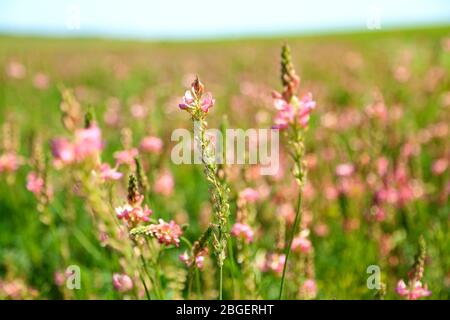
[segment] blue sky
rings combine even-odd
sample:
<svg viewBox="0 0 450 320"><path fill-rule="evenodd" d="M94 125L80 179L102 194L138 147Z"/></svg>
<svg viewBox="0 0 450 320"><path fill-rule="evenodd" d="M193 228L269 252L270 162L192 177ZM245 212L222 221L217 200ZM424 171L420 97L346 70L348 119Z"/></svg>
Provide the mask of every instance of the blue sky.
<svg viewBox="0 0 450 320"><path fill-rule="evenodd" d="M306 33L361 29L367 29L368 21L378 21L381 29L403 26L450 24L450 0L344 0L338 1L326 0L221 0L129 0L125 1L111 0L38 0L0 0L0 33L12 33L65 36L77 36L81 35L109 37L153 39L179 39L229 37L255 35L260 36L293 33Z"/></svg>

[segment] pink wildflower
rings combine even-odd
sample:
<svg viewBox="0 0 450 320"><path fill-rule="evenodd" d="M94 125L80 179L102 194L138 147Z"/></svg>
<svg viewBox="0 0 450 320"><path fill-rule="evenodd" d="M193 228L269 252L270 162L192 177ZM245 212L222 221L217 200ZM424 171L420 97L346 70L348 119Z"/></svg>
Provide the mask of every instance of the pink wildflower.
<svg viewBox="0 0 450 320"><path fill-rule="evenodd" d="M135 158L138 154L138 150L135 148L131 148L133 149L118 151L114 153L114 157L116 160L117 164L122 164L132 166L136 165L135 164Z"/></svg>
<svg viewBox="0 0 450 320"><path fill-rule="evenodd" d="M160 194L164 196L169 196L173 193L175 184L174 181L172 174L168 171L164 171L163 173L158 176L154 184L154 192Z"/></svg>
<svg viewBox="0 0 450 320"><path fill-rule="evenodd" d="M99 153L103 147L103 143L101 137L101 131L95 124L87 128L79 129L75 130L75 143L74 141L75 149L75 154L78 161L80 161L90 156L95 155Z"/></svg>
<svg viewBox="0 0 450 320"><path fill-rule="evenodd" d="M158 154L161 153L163 146L163 142L160 138L153 136L148 136L143 138L140 144L140 146L141 150L145 152Z"/></svg>
<svg viewBox="0 0 450 320"><path fill-rule="evenodd" d="M113 276L113 285L116 290L120 292L125 292L130 291L133 287L133 282L131 278L127 275L126 274L122 274L114 273Z"/></svg>
<svg viewBox="0 0 450 320"><path fill-rule="evenodd" d="M17 170L22 163L21 159L16 153L12 152L8 152L1 155L0 156L0 173L5 172L13 172Z"/></svg>
<svg viewBox="0 0 450 320"><path fill-rule="evenodd" d="M27 190L28 190L36 195L42 194L41 193L44 187L44 180L40 177L34 172L30 172L27 176L27 186L26 184Z"/></svg>
<svg viewBox="0 0 450 320"><path fill-rule="evenodd" d="M109 164L105 163L103 164L101 164L99 169L100 173L100 177L103 181L112 180L118 180L124 175L116 170L118 169L116 168L111 168Z"/></svg>
<svg viewBox="0 0 450 320"><path fill-rule="evenodd" d="M234 237L243 239L246 243L250 243L253 242L254 234L254 232L249 225L242 223L238 223L240 222L234 224L231 230L231 233Z"/></svg>
<svg viewBox="0 0 450 320"><path fill-rule="evenodd" d="M443 174L448 167L448 160L445 158L440 158L435 161L432 166L432 170L433 174L438 175L439 175Z"/></svg>
<svg viewBox="0 0 450 320"><path fill-rule="evenodd" d="M186 91L182 99L182 103L179 104L179 108L191 112L197 108L199 108L202 112L207 113L209 109L213 107L215 103L215 99L212 97L211 93L207 93L202 97L203 92L203 88L202 86L198 88L194 88L195 80L191 88L191 89ZM199 96L195 95L197 91L199 94Z"/></svg>
<svg viewBox="0 0 450 320"><path fill-rule="evenodd" d="M283 96L276 92L273 94L274 100L274 106L278 111L274 119L273 129L286 129L290 125L297 123L303 128L307 126L309 121L310 113L316 106L316 102L312 98L311 92L303 96L301 100L296 97L292 97L291 101L289 102L286 101Z"/></svg>
<svg viewBox="0 0 450 320"><path fill-rule="evenodd" d="M190 256L189 255L186 251L181 255L180 254L179 258L185 265L189 267L191 266L194 261L195 265L198 269L202 269L204 265L205 255L209 254L208 253L208 250L209 249L205 248L199 252L194 258Z"/></svg>
<svg viewBox="0 0 450 320"><path fill-rule="evenodd" d="M38 73L34 75L33 80L33 85L37 88L41 90L47 89L49 85L49 78L46 74L42 73Z"/></svg>
<svg viewBox="0 0 450 320"><path fill-rule="evenodd" d="M156 237L161 244L169 245L172 244L179 246L180 241L180 237L183 233L181 227L172 220L168 223L159 218L159 224L153 224L149 226L149 233Z"/></svg>
<svg viewBox="0 0 450 320"><path fill-rule="evenodd" d="M344 164L339 164L336 168L335 172L337 176L342 177L347 177L353 174L354 172L354 168L353 164L349 163L342 163Z"/></svg>
<svg viewBox="0 0 450 320"><path fill-rule="evenodd" d="M149 206L145 206L143 209L138 202L134 207L129 204L127 204L122 207L118 207L115 209L117 217L122 220L128 221L132 223L137 223L141 221L146 222L150 221L149 220L149 216L152 214L152 210L147 207Z"/></svg>
<svg viewBox="0 0 450 320"><path fill-rule="evenodd" d="M423 286L421 282L422 281L415 281L415 282L409 289L403 280L400 280L397 284L396 291L401 297L405 297L409 300L416 300L420 298L429 296L431 295L431 291L427 289L427 285Z"/></svg>
<svg viewBox="0 0 450 320"><path fill-rule="evenodd" d="M18 62L14 61L13 61L8 64L6 71L9 77L17 79L23 79L26 75L26 69L24 65Z"/></svg>
<svg viewBox="0 0 450 320"><path fill-rule="evenodd" d="M303 296L307 299L314 299L317 295L317 286L315 280L311 279L306 279L302 285L301 290Z"/></svg>
<svg viewBox="0 0 450 320"><path fill-rule="evenodd" d="M286 258L284 254L280 254L272 253L266 256L265 264L264 264L262 269L264 272L271 271L276 273L277 274L281 274L283 270L284 265Z"/></svg>
<svg viewBox="0 0 450 320"><path fill-rule="evenodd" d="M75 150L74 145L64 138L57 138L52 141L51 144L52 153L55 159L55 165L60 166L73 163L75 160Z"/></svg>
<svg viewBox="0 0 450 320"><path fill-rule="evenodd" d="M253 203L257 201L259 199L260 195L258 191L252 188L246 188L239 193L239 198L249 203Z"/></svg>
<svg viewBox="0 0 450 320"><path fill-rule="evenodd" d="M295 252L300 252L306 254L310 252L312 248L312 244L310 240L307 238L309 234L309 230L305 228L300 234L300 235L294 238L292 244L292 250Z"/></svg>

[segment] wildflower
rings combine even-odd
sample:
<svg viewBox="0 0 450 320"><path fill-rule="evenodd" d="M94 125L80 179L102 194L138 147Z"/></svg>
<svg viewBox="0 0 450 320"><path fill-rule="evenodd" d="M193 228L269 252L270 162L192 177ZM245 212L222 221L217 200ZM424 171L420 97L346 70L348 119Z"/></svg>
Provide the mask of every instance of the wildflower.
<svg viewBox="0 0 450 320"><path fill-rule="evenodd" d="M51 145L52 153L55 159L54 163L58 167L75 163L81 162L89 157L98 155L104 146L101 137L101 131L95 124L91 124L89 127L76 130L74 136L74 143L65 138L57 138L51 141Z"/></svg>
<svg viewBox="0 0 450 320"><path fill-rule="evenodd" d="M174 187L174 180L172 175L169 171L165 171L160 175L158 176L154 184L154 192L165 196L169 196L173 193Z"/></svg>
<svg viewBox="0 0 450 320"><path fill-rule="evenodd" d="M215 99L213 99L211 93L207 93L202 98L204 88L202 84L198 81L198 86L192 86L190 90L186 90L185 94L182 99L182 103L179 104L179 109L186 110L191 113L196 112L200 110L204 113L208 113L209 109L213 107L215 103Z"/></svg>
<svg viewBox="0 0 450 320"><path fill-rule="evenodd" d="M299 100L296 96L292 97L290 101L286 101L281 94L275 92L273 93L274 103L274 107L278 111L274 119L274 125L271 127L274 129L287 129L290 125L294 126L299 123L302 128L305 128L308 124L310 116L310 112L315 109L316 103L313 99L311 93L306 94Z"/></svg>
<svg viewBox="0 0 450 320"><path fill-rule="evenodd" d="M33 80L33 85L38 89L43 90L48 88L49 84L49 78L46 74L42 73L38 73L34 75Z"/></svg>
<svg viewBox="0 0 450 320"><path fill-rule="evenodd" d="M339 164L336 168L335 172L337 176L342 177L347 177L353 174L354 170L354 166L350 163L345 163L343 164Z"/></svg>
<svg viewBox="0 0 450 320"><path fill-rule="evenodd" d="M148 112L147 108L144 105L137 103L135 104L134 104L130 107L132 116L137 119L144 119Z"/></svg>
<svg viewBox="0 0 450 320"><path fill-rule="evenodd" d="M310 240L307 238L309 234L309 231L310 230L306 229L301 232L299 236L295 237L292 243L292 247L291 247L294 252L300 252L306 254L310 252L312 248L312 244Z"/></svg>
<svg viewBox="0 0 450 320"><path fill-rule="evenodd" d="M182 236L182 231L181 227L172 220L168 223L159 218L159 224L153 224L149 225L147 233L157 238L160 243L167 245L173 244L179 247L180 239L181 234Z"/></svg>
<svg viewBox="0 0 450 320"><path fill-rule="evenodd" d="M213 242L214 252L216 256L220 276L219 279L219 299L222 299L223 277L223 265L226 258L226 252L228 232L229 203L228 199L229 189L224 180L218 176L218 167L215 161L215 156L212 148L210 148L212 141L208 138L206 133L207 125L205 118L210 108L214 105L215 101L209 93L203 96L204 90L204 86L197 77L191 85L191 89L186 91L181 104L179 104L180 109L185 110L191 114L194 125L195 140L201 152L201 158L205 167L205 173L211 189L212 202L214 205L214 213L215 227L213 233Z"/></svg>
<svg viewBox="0 0 450 320"><path fill-rule="evenodd" d="M75 139L74 143L75 149L75 155L78 161L80 161L90 156L98 154L101 150L103 148L103 144L101 136L101 131L96 125L92 124L88 128L78 129L75 132Z"/></svg>
<svg viewBox="0 0 450 320"><path fill-rule="evenodd" d="M239 193L239 198L249 203L253 203L257 201L259 199L260 195L258 191L254 189L250 188L246 188Z"/></svg>
<svg viewBox="0 0 450 320"><path fill-rule="evenodd" d="M124 274L114 273L113 276L113 285L116 290L120 292L125 292L130 291L133 287L133 282L131 278L128 275Z"/></svg>
<svg viewBox="0 0 450 320"><path fill-rule="evenodd" d="M448 160L445 158L440 158L435 161L432 166L432 170L433 174L438 175L440 175L444 173L448 166Z"/></svg>
<svg viewBox="0 0 450 320"><path fill-rule="evenodd" d="M140 146L141 150L145 152L158 154L162 152L163 146L163 142L160 138L153 136L148 136L143 138L140 144Z"/></svg>
<svg viewBox="0 0 450 320"><path fill-rule="evenodd" d="M149 220L149 216L153 213L152 212L151 208L150 210L147 205L142 208L140 205L134 207L128 204L125 205L121 207L118 207L115 209L117 217L122 220L129 221L133 223L137 223L141 221L146 222L150 221Z"/></svg>
<svg viewBox="0 0 450 320"><path fill-rule="evenodd" d="M401 296L406 298L409 300L416 300L420 298L429 296L431 295L431 291L427 289L427 285L423 286L421 282L422 281L416 281L412 286L412 288L407 286L403 280L400 280L397 284L396 288L396 292Z"/></svg>
<svg viewBox="0 0 450 320"><path fill-rule="evenodd" d="M135 157L138 156L139 151L135 148L133 148L126 150L118 151L114 153L114 157L116 160L117 164L121 165L122 164L132 166L134 166L135 162Z"/></svg>
<svg viewBox="0 0 450 320"><path fill-rule="evenodd" d="M0 156L0 173L5 172L13 172L17 170L22 163L22 159L14 152L8 152L1 155Z"/></svg>
<svg viewBox="0 0 450 320"><path fill-rule="evenodd" d="M427 287L427 285L423 285L421 281L423 276L426 254L426 244L424 238L421 236L419 239L419 247L418 252L415 259L414 265L409 274L409 279L408 286L403 280L399 280L397 284L396 291L401 297L404 297L409 300L416 300L420 298L430 296L431 292Z"/></svg>
<svg viewBox="0 0 450 320"><path fill-rule="evenodd" d="M254 233L250 226L246 224L237 222L239 223L234 224L231 230L231 234L237 238L239 238L243 239L246 243L250 243L253 242L254 234Z"/></svg>
<svg viewBox="0 0 450 320"><path fill-rule="evenodd" d="M194 262L196 264L195 265L198 269L202 269L204 265L205 256L208 254L208 248L204 248L201 250L196 254L191 256L185 251L181 256L180 254L179 258L185 265L189 267L193 265Z"/></svg>
<svg viewBox="0 0 450 320"><path fill-rule="evenodd" d="M100 178L104 181L111 180L119 180L121 177L122 179L123 174L117 171L117 168L111 168L109 164L105 163L104 163L100 165L99 170L100 174Z"/></svg>
<svg viewBox="0 0 450 320"><path fill-rule="evenodd" d="M30 172L27 176L27 184L26 186L27 190L28 190L36 195L40 195L44 187L44 180L35 173L37 172Z"/></svg>
<svg viewBox="0 0 450 320"><path fill-rule="evenodd" d="M286 260L286 255L282 254L271 253L266 256L266 259L262 269L262 271L266 272L271 271L276 273L277 274L281 274Z"/></svg>
<svg viewBox="0 0 450 320"><path fill-rule="evenodd" d="M293 174L299 186L298 202L293 225L291 230L285 250L285 257L286 263L283 263L282 276L279 295L280 300L283 294L287 265L287 261L289 257L292 246L300 221L302 192L306 182L307 166L306 168L304 139L305 137L304 132L309 122L311 111L316 108L316 103L313 99L312 94L308 93L299 98L295 95L300 83L300 79L296 73L291 58L290 50L287 45L283 45L281 55L281 80L283 87L283 93L273 92L274 104L277 113L274 120L273 128L283 130L288 140L289 152L294 162ZM306 243L305 239L300 239L303 244Z"/></svg>
<svg viewBox="0 0 450 320"><path fill-rule="evenodd" d="M15 79L23 79L26 75L26 69L24 65L18 62L14 61L13 61L9 63L6 70L8 76Z"/></svg>
<svg viewBox="0 0 450 320"><path fill-rule="evenodd" d="M306 279L303 283L301 287L301 291L302 295L305 299L314 299L317 295L317 287L316 283L314 279Z"/></svg>

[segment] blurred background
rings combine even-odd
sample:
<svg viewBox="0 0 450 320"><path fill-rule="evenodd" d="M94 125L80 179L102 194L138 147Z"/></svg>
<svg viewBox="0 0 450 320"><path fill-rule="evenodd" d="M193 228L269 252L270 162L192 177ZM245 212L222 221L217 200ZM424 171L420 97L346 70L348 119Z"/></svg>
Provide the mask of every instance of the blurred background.
<svg viewBox="0 0 450 320"><path fill-rule="evenodd" d="M55 167L49 143L58 137L73 139L73 129L83 127L83 115L89 110L94 113L105 144L101 154L101 162L116 166L117 152L138 149L151 188L147 198L154 217L189 225L183 236L195 242L211 220L212 209L201 165L174 165L170 159L173 129L193 129L188 114L177 107L182 96L197 74L217 101L208 115L208 126L218 128L227 116L229 128L270 128L275 114L271 92L280 89L280 48L283 43L290 44L294 66L301 79L300 95L310 91L317 102L306 136L308 180L304 190L302 228L309 230L310 251L307 256L297 252L292 257L296 269L288 275L287 298L350 299L373 299L381 295L367 287L367 266L380 266L387 299L401 299L395 289L401 279L407 282L421 234L427 245L423 282L431 290L433 299L450 299L450 134L450 0L307 1L267 0L53 1L0 0L0 299L99 299L144 298L135 260L122 238L117 237L114 208L126 202L128 165L117 166L123 177L106 185L84 188L81 179L93 171L89 164ZM230 241L236 255L245 254L247 264L235 264L228 259L225 268L224 298L277 298L280 280L276 258L282 254L283 236L292 220L298 190L291 174L292 161L282 148L280 176L262 177L255 166L231 166L228 176L231 189L232 223L236 222L239 192L253 187L261 197L249 208L255 218L251 223L255 241L244 254L237 238ZM186 298L186 266L177 258L187 249L184 241L179 248L168 249L161 256L161 289L166 298ZM196 292L188 297L216 299L217 295L215 257L207 256ZM46 158L45 173L48 194L34 194L27 185L30 173L43 163ZM80 266L82 290L69 290L65 285L67 265ZM135 285L133 291L118 291L111 278L117 273L128 273ZM143 150L142 143L147 136L159 142L155 150Z"/></svg>

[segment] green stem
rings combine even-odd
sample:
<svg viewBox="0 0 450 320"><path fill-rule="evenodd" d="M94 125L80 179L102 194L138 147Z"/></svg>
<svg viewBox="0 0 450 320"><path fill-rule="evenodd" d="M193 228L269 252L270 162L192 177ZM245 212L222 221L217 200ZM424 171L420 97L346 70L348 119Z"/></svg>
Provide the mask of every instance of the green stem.
<svg viewBox="0 0 450 320"><path fill-rule="evenodd" d="M295 236L296 231L298 228L299 222L300 222L302 197L302 191L300 187L300 189L298 198L296 214L294 224L291 233L288 245L285 250L285 261L284 263L282 276L279 295L278 299L281 300L283 296L283 292L284 288L286 272L288 263L288 260L291 250L292 243Z"/></svg>
<svg viewBox="0 0 450 320"><path fill-rule="evenodd" d="M219 300L223 300L223 265L220 265L219 268Z"/></svg>

